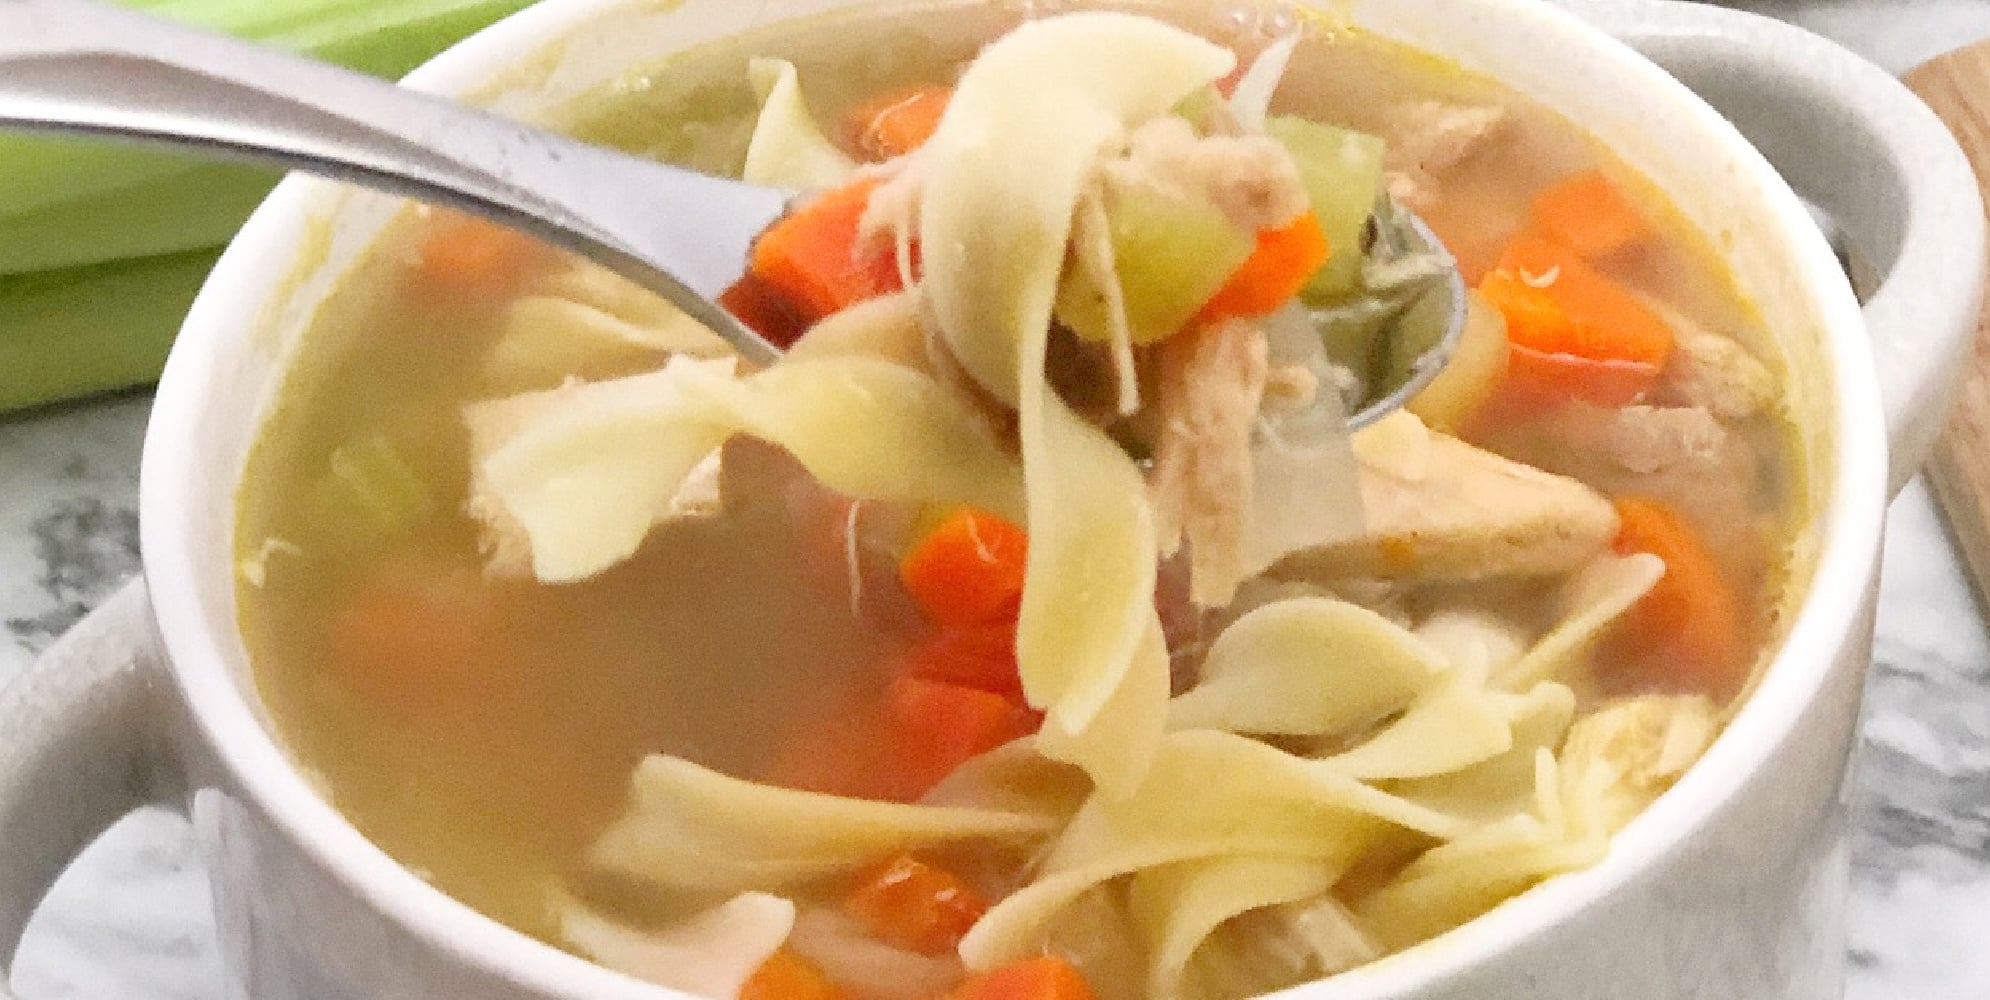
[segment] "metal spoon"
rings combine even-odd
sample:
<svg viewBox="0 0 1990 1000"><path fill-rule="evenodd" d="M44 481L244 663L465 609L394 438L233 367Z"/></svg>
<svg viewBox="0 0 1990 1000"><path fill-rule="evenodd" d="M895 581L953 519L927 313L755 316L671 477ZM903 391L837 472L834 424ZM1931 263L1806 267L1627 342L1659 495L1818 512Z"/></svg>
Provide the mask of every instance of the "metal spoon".
<svg viewBox="0 0 1990 1000"><path fill-rule="evenodd" d="M743 274L752 240L785 212L793 193L720 178L612 151L346 70L87 0L0 0L0 128L98 135L176 146L207 155L279 164L474 212L572 250L658 293L727 340L751 363L771 363L781 352L713 302ZM1450 323L1402 384L1375 387L1351 421L1358 427L1392 410L1439 371L1463 327L1464 289L1454 269L1445 287ZM1392 236L1413 247L1442 251L1434 235L1408 212Z"/></svg>

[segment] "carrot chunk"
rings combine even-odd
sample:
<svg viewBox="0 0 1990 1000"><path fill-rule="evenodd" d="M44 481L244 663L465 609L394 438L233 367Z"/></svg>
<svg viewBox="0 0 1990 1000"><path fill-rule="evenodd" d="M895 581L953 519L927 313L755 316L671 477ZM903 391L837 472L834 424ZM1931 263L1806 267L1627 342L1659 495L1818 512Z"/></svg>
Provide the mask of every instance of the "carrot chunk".
<svg viewBox="0 0 1990 1000"><path fill-rule="evenodd" d="M848 1000L847 994L824 976L815 966L785 947L771 954L742 985L737 1000Z"/></svg>
<svg viewBox="0 0 1990 1000"><path fill-rule="evenodd" d="M994 514L965 507L946 518L901 559L899 576L903 586L930 620L944 626L970 626L990 623L1013 617L1019 605L1023 589L1028 539L1022 528Z"/></svg>
<svg viewBox="0 0 1990 1000"><path fill-rule="evenodd" d="M774 223L754 243L749 272L765 288L779 294L805 325L856 303L901 289L902 283L894 254L887 247L867 250L858 245L858 229L871 194L880 182L875 178L863 178L817 196Z"/></svg>
<svg viewBox="0 0 1990 1000"><path fill-rule="evenodd" d="M1621 554L1645 552L1658 556L1666 565L1665 575L1627 612L1618 627L1618 637L1628 652L1669 662L1687 686L1717 696L1735 693L1749 664L1748 647L1744 639L1741 598L1721 570L1710 547L1678 511L1656 500L1625 496L1614 501L1621 523L1613 548Z"/></svg>
<svg viewBox="0 0 1990 1000"><path fill-rule="evenodd" d="M533 237L477 216L439 208L427 218L416 245L417 273L425 287L456 296L494 296L516 291L535 268L550 262L553 250Z"/></svg>
<svg viewBox="0 0 1990 1000"><path fill-rule="evenodd" d="M1310 210L1285 226L1260 230L1250 256L1203 307L1197 318L1204 324L1226 318L1261 316L1273 312L1295 297L1330 256L1330 245L1316 215Z"/></svg>
<svg viewBox="0 0 1990 1000"><path fill-rule="evenodd" d="M1645 220L1616 185L1598 169L1574 174L1540 192L1531 205L1530 224L1537 233L1587 259L1593 260L1610 256L1642 243L1651 235Z"/></svg>
<svg viewBox="0 0 1990 1000"><path fill-rule="evenodd" d="M948 628L915 646L906 655L901 671L903 675L961 685L1001 695L1020 702L1023 696L1015 648L1015 624L1009 620L996 623Z"/></svg>
<svg viewBox="0 0 1990 1000"><path fill-rule="evenodd" d="M843 909L879 940L903 949L931 955L953 951L971 926L989 909L986 900L951 872L907 854L900 854L865 872L842 902Z"/></svg>
<svg viewBox="0 0 1990 1000"><path fill-rule="evenodd" d="M1022 705L1000 695L970 687L912 677L894 678L887 691L887 715L891 741L892 797L907 800L918 799L967 760L1035 731L1042 720Z"/></svg>
<svg viewBox="0 0 1990 1000"><path fill-rule="evenodd" d="M806 329L807 322L779 292L757 275L749 273L722 292L717 302L744 325L783 350L790 348Z"/></svg>
<svg viewBox="0 0 1990 1000"><path fill-rule="evenodd" d="M420 714L467 699L492 697L512 678L505 669L507 640L502 609L471 571L422 560L409 559L389 563L374 574L331 619L326 646L332 668L357 695L391 712Z"/></svg>
<svg viewBox="0 0 1990 1000"><path fill-rule="evenodd" d="M1604 405L1626 405L1641 397L1658 377L1672 351L1673 334L1666 322L1622 286L1597 271L1571 251L1536 235L1524 235L1510 245L1496 268L1485 277L1480 290L1506 317L1510 346L1508 386L1524 395L1551 400L1579 399Z"/></svg>
<svg viewBox="0 0 1990 1000"><path fill-rule="evenodd" d="M844 116L845 141L858 156L871 161L881 161L909 153L924 143L937 128L952 95L952 88L940 85L920 85L885 93L853 105Z"/></svg>
<svg viewBox="0 0 1990 1000"><path fill-rule="evenodd" d="M1093 1000L1094 994L1083 975L1069 962L1054 956L1042 956L1013 963L970 978L949 994L946 1000Z"/></svg>

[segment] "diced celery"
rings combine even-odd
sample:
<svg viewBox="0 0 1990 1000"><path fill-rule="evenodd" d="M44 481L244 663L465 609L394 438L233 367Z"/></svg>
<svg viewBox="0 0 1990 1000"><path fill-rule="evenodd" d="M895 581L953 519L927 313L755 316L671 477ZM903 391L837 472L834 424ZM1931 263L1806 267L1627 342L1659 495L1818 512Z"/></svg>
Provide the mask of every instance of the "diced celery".
<svg viewBox="0 0 1990 1000"><path fill-rule="evenodd" d="M1364 228L1382 188L1385 143L1380 138L1360 132L1290 116L1273 116L1266 121L1267 132L1285 146L1296 162L1312 206L1332 249L1330 258L1303 290L1308 301L1327 302L1345 296L1357 288L1361 265L1361 241Z"/></svg>
<svg viewBox="0 0 1990 1000"><path fill-rule="evenodd" d="M325 471L311 489L311 499L318 524L348 547L366 547L390 540L425 520L437 507L431 487L387 435L376 432L351 439L331 451Z"/></svg>
<svg viewBox="0 0 1990 1000"><path fill-rule="evenodd" d="M154 379L185 313L217 255L205 250L162 257L136 259L86 267L0 277L0 411L129 386Z"/></svg>
<svg viewBox="0 0 1990 1000"><path fill-rule="evenodd" d="M1129 185L1114 189L1107 212L1115 269L1122 289L1130 332L1135 343L1150 343L1171 336L1189 322L1249 256L1256 245L1251 235L1238 230L1214 205L1145 186ZM1103 341L1111 336L1104 297L1079 267L1072 266L1060 289L1057 317L1082 337Z"/></svg>

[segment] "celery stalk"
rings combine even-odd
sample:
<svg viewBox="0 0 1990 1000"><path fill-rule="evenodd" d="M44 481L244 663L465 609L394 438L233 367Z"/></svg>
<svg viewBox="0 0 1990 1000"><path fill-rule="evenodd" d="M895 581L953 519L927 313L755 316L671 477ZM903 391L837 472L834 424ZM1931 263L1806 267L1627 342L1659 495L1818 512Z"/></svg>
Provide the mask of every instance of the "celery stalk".
<svg viewBox="0 0 1990 1000"><path fill-rule="evenodd" d="M1152 343L1175 334L1192 319L1249 256L1254 248L1254 237L1236 228L1214 204L1138 185L1115 187L1107 212L1116 275L1120 283L1129 330L1134 343ZM1078 267L1068 269L1056 305L1056 317L1080 336L1094 340L1106 340L1111 335L1104 296Z"/></svg>
<svg viewBox="0 0 1990 1000"><path fill-rule="evenodd" d="M0 135L0 411L150 381L217 250L274 183L275 172L214 165L139 147L67 139ZM397 78L469 33L530 4L531 0L123 0L126 6L325 59L371 74Z"/></svg>
<svg viewBox="0 0 1990 1000"><path fill-rule="evenodd" d="M211 251L196 252L0 278L0 411L134 385L154 379L182 319L217 255Z"/></svg>
<svg viewBox="0 0 1990 1000"><path fill-rule="evenodd" d="M0 275L66 268L112 260L163 255L218 246L226 242L266 193L262 173L233 165L205 164L90 198L61 203L38 210L0 216Z"/></svg>

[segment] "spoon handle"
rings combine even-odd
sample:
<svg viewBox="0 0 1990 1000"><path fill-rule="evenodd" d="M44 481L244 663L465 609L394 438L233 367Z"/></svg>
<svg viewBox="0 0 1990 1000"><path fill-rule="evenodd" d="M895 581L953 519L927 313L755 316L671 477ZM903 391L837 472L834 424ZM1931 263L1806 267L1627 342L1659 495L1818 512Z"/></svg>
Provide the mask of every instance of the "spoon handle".
<svg viewBox="0 0 1990 1000"><path fill-rule="evenodd" d="M173 145L201 153L277 164L464 208L568 247L651 288L736 344L748 361L769 362L780 352L711 303L744 270L752 239L786 209L787 193L659 164L585 143L346 70L86 0L0 0L0 127L114 137Z"/></svg>

